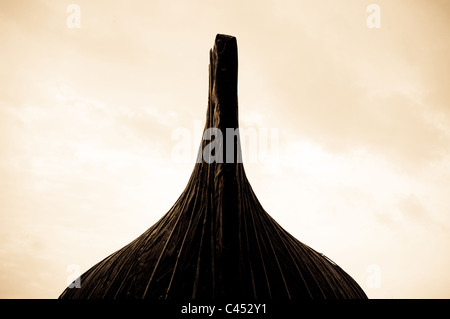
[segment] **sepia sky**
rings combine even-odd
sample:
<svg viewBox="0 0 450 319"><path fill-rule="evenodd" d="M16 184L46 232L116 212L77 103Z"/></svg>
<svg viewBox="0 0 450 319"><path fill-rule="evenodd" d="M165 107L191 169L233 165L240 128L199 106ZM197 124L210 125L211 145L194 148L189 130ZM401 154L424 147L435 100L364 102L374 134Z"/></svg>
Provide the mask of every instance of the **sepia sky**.
<svg viewBox="0 0 450 319"><path fill-rule="evenodd" d="M248 179L265 210L296 238L335 261L359 283L370 298L450 298L450 57L450 1L395 0L221 1L166 1L18 0L0 2L0 298L58 298L75 268L82 272L139 236L168 211L185 187L193 168L207 107L209 50L217 33L236 35L239 53L239 114L241 129L278 130L280 143L264 158L245 164ZM181 128L190 135L184 140L192 154L180 160L174 151L179 142L174 131ZM381 28L367 27L367 6L372 3L379 5ZM77 4L80 9L80 28L70 28L68 5Z"/></svg>

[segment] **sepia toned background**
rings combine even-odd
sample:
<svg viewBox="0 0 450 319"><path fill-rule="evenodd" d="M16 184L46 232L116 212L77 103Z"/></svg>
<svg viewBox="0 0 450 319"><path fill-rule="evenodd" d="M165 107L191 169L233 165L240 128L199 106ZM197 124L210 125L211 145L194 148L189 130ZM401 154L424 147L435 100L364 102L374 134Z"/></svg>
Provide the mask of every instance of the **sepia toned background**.
<svg viewBox="0 0 450 319"><path fill-rule="evenodd" d="M191 161L174 160L174 129L185 128L192 133L192 150L198 145L198 121L204 123L207 101L209 50L218 32L237 36L239 52L239 113L241 128L274 128L279 130L278 152L271 152L266 159L244 165L255 192L267 212L296 238L334 260L360 284L370 298L450 298L450 59L450 0L367 1L361 0L329 1L157 1L19 0L0 3L0 298L58 298L75 268L82 272L140 235L170 209L186 185L196 159L193 151ZM372 3L379 5L381 28L368 28L366 8ZM80 9L80 29L69 23L68 5L77 4Z"/></svg>

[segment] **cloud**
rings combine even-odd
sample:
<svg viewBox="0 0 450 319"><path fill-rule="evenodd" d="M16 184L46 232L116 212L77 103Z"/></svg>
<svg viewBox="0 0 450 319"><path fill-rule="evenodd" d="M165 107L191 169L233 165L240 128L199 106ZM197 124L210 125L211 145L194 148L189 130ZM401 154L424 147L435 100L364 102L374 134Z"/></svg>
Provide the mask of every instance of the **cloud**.
<svg viewBox="0 0 450 319"><path fill-rule="evenodd" d="M418 2L410 3L404 2L393 4L382 2L383 27L379 30L369 30L364 23L365 15L358 12L358 8L365 13L364 5L313 6L307 3L303 11L280 10L279 14L285 19L283 36L276 36L274 31L266 34L274 48L265 54L254 52L255 58L266 71L267 90L264 98L277 101L275 117L282 118L286 129L297 132L320 143L335 152L346 152L354 148L364 147L382 154L403 168L415 170L449 155L446 151L450 146L450 135L447 129L450 117L446 87L450 82L436 61L445 61L444 54L450 45L444 26L443 12L437 13L438 21L434 21L432 12L438 12L438 6L426 11ZM412 32L418 28L417 21L410 17L419 15L427 29ZM447 69L447 63L443 62L442 68Z"/></svg>
<svg viewBox="0 0 450 319"><path fill-rule="evenodd" d="M399 201L399 207L401 210L407 217L417 221L426 221L427 217L426 210L417 196L413 194L410 194L409 196Z"/></svg>

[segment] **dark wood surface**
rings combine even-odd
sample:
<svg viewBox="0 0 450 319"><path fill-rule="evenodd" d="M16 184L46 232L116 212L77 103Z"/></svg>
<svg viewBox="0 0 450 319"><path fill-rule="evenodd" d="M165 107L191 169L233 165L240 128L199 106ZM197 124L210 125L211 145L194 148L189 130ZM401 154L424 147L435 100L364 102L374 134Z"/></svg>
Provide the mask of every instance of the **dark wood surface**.
<svg viewBox="0 0 450 319"><path fill-rule="evenodd" d="M223 148L224 163L213 162L202 156L201 161L195 164L194 169L186 188L171 209L155 224L131 243L101 261L82 275L80 288L67 288L59 298L139 298L180 300L201 299L241 298L248 299L314 299L367 298L360 286L345 272L331 260L299 241L282 228L261 206L246 177L243 165L237 161L238 139L233 139L234 159L231 163L225 161L230 149ZM214 46L210 52L209 85L209 95L205 129L218 127L224 134L224 139L220 142L226 145L226 128L238 128L238 55L236 37L217 34ZM207 145L210 140L201 140L200 153Z"/></svg>

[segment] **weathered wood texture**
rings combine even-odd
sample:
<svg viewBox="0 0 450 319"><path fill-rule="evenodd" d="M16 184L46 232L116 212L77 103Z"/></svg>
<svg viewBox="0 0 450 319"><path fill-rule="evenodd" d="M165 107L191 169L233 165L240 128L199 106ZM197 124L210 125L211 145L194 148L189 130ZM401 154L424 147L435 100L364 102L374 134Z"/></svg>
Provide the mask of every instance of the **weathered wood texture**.
<svg viewBox="0 0 450 319"><path fill-rule="evenodd" d="M95 265L81 276L81 288L66 289L59 298L137 298L186 300L190 299L251 298L294 299L305 298L367 298L364 292L352 278L331 260L294 238L266 213L256 197L245 175L243 163L209 163L203 158L195 167L186 188L171 209L154 225L132 242ZM237 74L238 66L236 38L224 35L217 35L214 47L210 52L209 97L205 128L218 128L225 132L225 128L238 128ZM209 141L202 141L200 152ZM239 138L233 144L238 147Z"/></svg>

